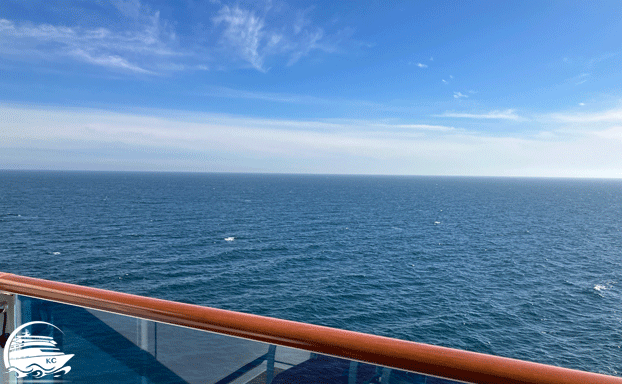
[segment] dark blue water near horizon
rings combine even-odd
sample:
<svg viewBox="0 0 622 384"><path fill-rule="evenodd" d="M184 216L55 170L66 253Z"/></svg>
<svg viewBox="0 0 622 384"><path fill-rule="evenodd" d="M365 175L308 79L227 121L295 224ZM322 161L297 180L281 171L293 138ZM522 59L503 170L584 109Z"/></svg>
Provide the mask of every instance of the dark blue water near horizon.
<svg viewBox="0 0 622 384"><path fill-rule="evenodd" d="M0 171L0 271L299 321L615 375L622 375L622 180L356 176Z"/></svg>

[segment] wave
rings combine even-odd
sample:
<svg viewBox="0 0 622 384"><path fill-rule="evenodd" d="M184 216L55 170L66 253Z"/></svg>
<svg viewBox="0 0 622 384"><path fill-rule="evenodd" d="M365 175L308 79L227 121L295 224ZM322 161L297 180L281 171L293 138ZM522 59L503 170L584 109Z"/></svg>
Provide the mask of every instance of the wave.
<svg viewBox="0 0 622 384"><path fill-rule="evenodd" d="M58 377L67 373L71 370L71 366L67 366L59 368L54 367L50 369L46 369L37 364L31 364L24 370L20 370L19 368L12 366L8 368L8 372L15 372L18 378L25 377L31 375L35 378L40 378L44 376L52 374L54 377Z"/></svg>

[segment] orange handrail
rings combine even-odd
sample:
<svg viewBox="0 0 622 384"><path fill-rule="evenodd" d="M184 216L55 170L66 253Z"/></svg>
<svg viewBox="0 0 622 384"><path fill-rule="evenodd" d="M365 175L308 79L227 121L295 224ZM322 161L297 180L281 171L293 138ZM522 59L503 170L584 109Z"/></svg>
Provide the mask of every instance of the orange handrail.
<svg viewBox="0 0 622 384"><path fill-rule="evenodd" d="M622 378L489 355L360 333L320 326L157 299L4 273L0 273L0 291L24 295L74 305L234 336L241 337L267 343L297 348L319 353L466 382L499 384L512 383L545 383L556 384L615 383L622 384Z"/></svg>

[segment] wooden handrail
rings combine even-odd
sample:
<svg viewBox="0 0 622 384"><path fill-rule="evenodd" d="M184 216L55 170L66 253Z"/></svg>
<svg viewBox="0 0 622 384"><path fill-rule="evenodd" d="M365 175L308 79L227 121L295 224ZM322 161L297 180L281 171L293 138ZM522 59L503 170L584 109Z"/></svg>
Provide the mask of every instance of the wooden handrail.
<svg viewBox="0 0 622 384"><path fill-rule="evenodd" d="M360 333L320 326L175 302L51 281L0 272L0 291L12 293L161 322L250 339L267 343L297 348L319 353L466 382L499 384L514 383L547 383L554 384L617 383L622 384L622 378L489 355Z"/></svg>

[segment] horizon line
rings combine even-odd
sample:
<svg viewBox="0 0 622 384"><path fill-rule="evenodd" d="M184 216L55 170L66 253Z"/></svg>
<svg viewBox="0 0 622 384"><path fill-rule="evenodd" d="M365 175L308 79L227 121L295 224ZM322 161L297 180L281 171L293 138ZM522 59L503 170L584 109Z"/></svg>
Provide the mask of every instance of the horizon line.
<svg viewBox="0 0 622 384"><path fill-rule="evenodd" d="M228 175L252 175L275 176L324 176L337 177L341 176L346 177L402 177L441 178L445 177L450 178L481 178L525 179L590 180L622 180L622 176L618 177L597 177L575 176L531 176L509 175L468 175L446 174L398 174L358 173L325 173L283 172L221 171L199 171L177 170L128 170L84 169L38 169L30 168L26 169L16 168L0 168L0 172L35 172L78 173L106 173L163 174Z"/></svg>

